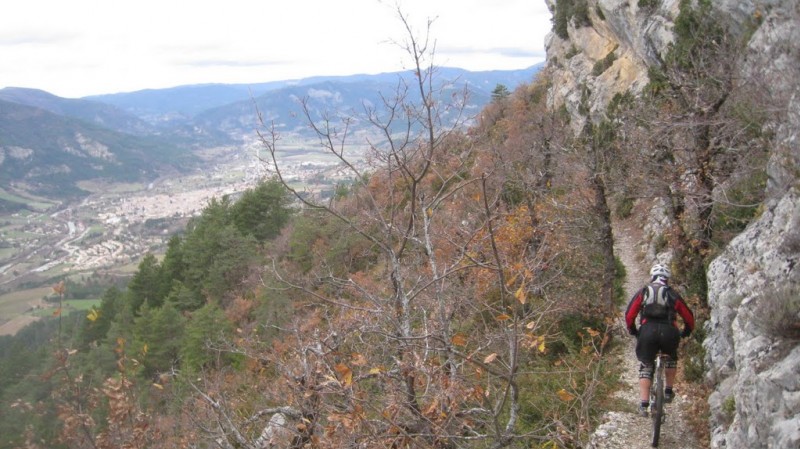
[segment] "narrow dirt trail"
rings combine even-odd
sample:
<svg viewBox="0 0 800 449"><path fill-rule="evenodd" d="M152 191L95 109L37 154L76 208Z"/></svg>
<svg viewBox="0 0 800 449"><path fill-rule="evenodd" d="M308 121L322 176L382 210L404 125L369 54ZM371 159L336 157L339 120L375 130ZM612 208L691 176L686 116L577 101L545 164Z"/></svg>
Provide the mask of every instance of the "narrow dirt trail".
<svg viewBox="0 0 800 449"><path fill-rule="evenodd" d="M595 431L587 447L593 449L643 449L651 447L652 423L650 418L639 417L637 410L639 401L638 388L638 378L639 364L634 355L635 339L629 336L625 327L623 315L628 302L620 310L616 333L625 344L616 345L610 356L615 357L622 368L622 387L614 394L624 405L621 410L608 411L603 418L603 422ZM642 232L629 222L614 223L615 252L625 266L627 273L625 291L629 299L647 281L650 261L640 261L638 245L640 245ZM661 431L659 448L701 449L701 446L685 421L684 416L688 409L688 401L681 391L681 383L679 378L676 382L676 398L666 409L667 417Z"/></svg>

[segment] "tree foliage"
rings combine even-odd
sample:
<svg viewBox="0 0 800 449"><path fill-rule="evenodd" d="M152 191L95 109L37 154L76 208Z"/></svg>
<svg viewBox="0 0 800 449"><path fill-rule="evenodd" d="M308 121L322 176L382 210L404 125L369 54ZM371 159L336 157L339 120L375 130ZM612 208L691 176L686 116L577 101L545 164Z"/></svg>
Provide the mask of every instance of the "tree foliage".
<svg viewBox="0 0 800 449"><path fill-rule="evenodd" d="M252 235L257 241L262 242L276 237L288 220L291 214L291 199L282 185L277 182L272 181L259 183L255 188L245 191L241 196L231 207L231 220L242 235Z"/></svg>

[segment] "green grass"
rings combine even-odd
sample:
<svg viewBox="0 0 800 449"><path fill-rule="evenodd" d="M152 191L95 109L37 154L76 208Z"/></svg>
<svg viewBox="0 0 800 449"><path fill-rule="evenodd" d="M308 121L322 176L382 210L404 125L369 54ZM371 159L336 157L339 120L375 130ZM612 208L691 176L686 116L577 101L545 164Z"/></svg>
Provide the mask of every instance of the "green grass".
<svg viewBox="0 0 800 449"><path fill-rule="evenodd" d="M94 307L99 307L101 303L101 299L72 299L63 301L63 308L62 315L73 311L87 311ZM47 304L49 306L33 311L32 315L40 317L47 317L52 316L58 310L58 303Z"/></svg>
<svg viewBox="0 0 800 449"><path fill-rule="evenodd" d="M57 277L63 274L66 268L71 266L64 263L60 263L50 267L46 270L39 272L39 275L45 278L50 278Z"/></svg>
<svg viewBox="0 0 800 449"><path fill-rule="evenodd" d="M39 237L39 234L32 233L19 230L12 230L5 234L6 237L12 239L28 239L35 238Z"/></svg>
<svg viewBox="0 0 800 449"><path fill-rule="evenodd" d="M87 235L93 236L96 235L101 235L106 231L106 227L104 225L100 224L92 224L89 228Z"/></svg>
<svg viewBox="0 0 800 449"><path fill-rule="evenodd" d="M9 192L4 189L0 188L0 199L10 202L21 204L24 204L36 210L46 210L59 203L47 199L30 195L22 195Z"/></svg>
<svg viewBox="0 0 800 449"><path fill-rule="evenodd" d="M50 286L17 291L0 295L0 319L8 320L27 311L30 307L30 303L40 300L43 297L52 293L52 289Z"/></svg>
<svg viewBox="0 0 800 449"><path fill-rule="evenodd" d="M88 180L84 181L77 182L78 187L92 193L122 193L139 192L146 189L146 185L142 183L127 183L121 182L109 183L93 180Z"/></svg>
<svg viewBox="0 0 800 449"><path fill-rule="evenodd" d="M19 250L15 248L0 248L0 260L6 259L11 257L17 253L19 252Z"/></svg>

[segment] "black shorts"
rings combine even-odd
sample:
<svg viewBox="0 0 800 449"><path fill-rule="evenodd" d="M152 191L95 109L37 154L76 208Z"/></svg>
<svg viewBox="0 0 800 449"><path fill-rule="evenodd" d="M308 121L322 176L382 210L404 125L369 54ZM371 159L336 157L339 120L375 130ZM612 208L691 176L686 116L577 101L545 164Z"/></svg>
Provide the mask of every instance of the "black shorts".
<svg viewBox="0 0 800 449"><path fill-rule="evenodd" d="M640 328L637 341L636 350L636 355L639 361L647 365L652 365L659 350L668 355L674 361L678 361L678 350L680 338L680 332L678 328L667 322L647 322Z"/></svg>

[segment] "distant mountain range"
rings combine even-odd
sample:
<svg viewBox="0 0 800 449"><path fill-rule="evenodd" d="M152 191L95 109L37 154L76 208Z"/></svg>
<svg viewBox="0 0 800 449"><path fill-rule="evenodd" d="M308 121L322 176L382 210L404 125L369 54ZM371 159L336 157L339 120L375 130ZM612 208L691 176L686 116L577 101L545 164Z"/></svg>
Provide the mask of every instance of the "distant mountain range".
<svg viewBox="0 0 800 449"><path fill-rule="evenodd" d="M58 199L76 198L86 194L77 185L78 181L92 179L106 179L112 181L135 181L154 177L169 170L176 170L192 165L194 158L188 151L156 137L128 134L69 116L57 114L41 108L0 100L0 185L4 189ZM88 108L96 106L89 103Z"/></svg>
<svg viewBox="0 0 800 449"><path fill-rule="evenodd" d="M190 119L210 110L242 102L251 104L255 98L268 104L270 98L283 96L282 91L292 90L296 93L303 88L313 88L320 85L335 86L349 85L348 90L367 96L376 90L386 93L392 92L396 86L399 79L411 80L414 72L406 71L372 75L326 76L311 77L297 80L278 81L258 84L212 84L181 86L172 88L144 90L136 92L91 96L84 99L112 105L146 120L155 125L181 119ZM484 102L491 92L498 84L502 84L512 90L521 83L530 82L543 64L539 64L525 69L471 72L455 68L437 68L436 81L440 83L466 84L477 97L476 103Z"/></svg>
<svg viewBox="0 0 800 449"><path fill-rule="evenodd" d="M185 170L196 166L193 149L235 144L255 135L258 126L257 111L278 125L281 131L296 134L301 140L308 131L299 103L303 98L314 115L362 113L365 105L379 105L383 96L393 95L400 83L413 81L413 71L370 75L320 77L255 84L204 84L94 96L78 99L65 99L37 89L13 88L0 89L0 187L60 199L80 196L84 193L77 186L79 181L99 178L124 181L151 179L168 170ZM467 107L473 113L479 112L491 99L491 92L500 84L512 90L522 83L530 82L541 67L537 65L521 70L472 72L451 68L437 68L435 79L445 95L465 87L470 91Z"/></svg>
<svg viewBox="0 0 800 449"><path fill-rule="evenodd" d="M45 110L61 116L70 117L120 132L135 135L145 135L155 133L157 129L135 115L113 105L84 99L70 99L62 98L41 90L20 88L5 88L0 91L0 100L29 106Z"/></svg>

